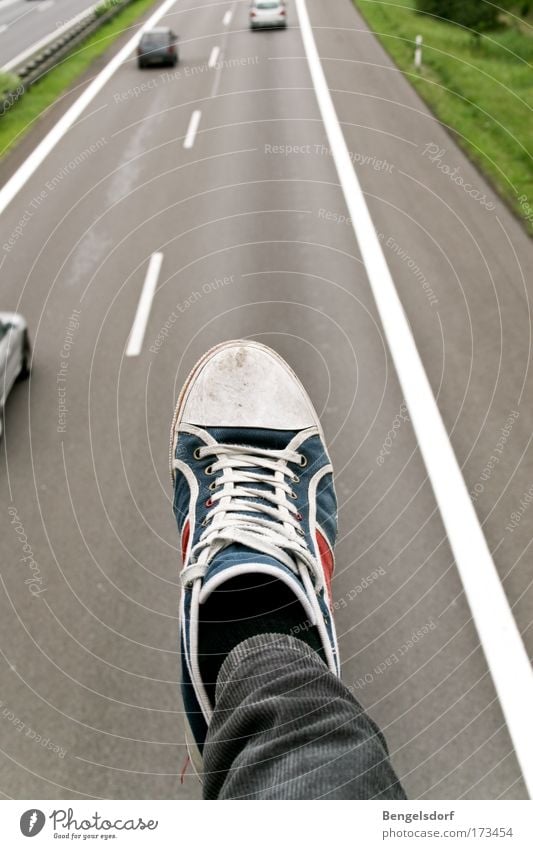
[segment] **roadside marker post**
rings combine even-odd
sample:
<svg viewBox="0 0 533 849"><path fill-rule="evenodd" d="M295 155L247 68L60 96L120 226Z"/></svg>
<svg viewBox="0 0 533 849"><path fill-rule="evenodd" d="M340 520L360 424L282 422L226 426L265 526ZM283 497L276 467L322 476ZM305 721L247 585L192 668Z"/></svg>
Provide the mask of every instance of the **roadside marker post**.
<svg viewBox="0 0 533 849"><path fill-rule="evenodd" d="M415 41L416 45L415 47L414 62L416 70L420 71L422 64L422 49L423 39L422 35L417 35Z"/></svg>

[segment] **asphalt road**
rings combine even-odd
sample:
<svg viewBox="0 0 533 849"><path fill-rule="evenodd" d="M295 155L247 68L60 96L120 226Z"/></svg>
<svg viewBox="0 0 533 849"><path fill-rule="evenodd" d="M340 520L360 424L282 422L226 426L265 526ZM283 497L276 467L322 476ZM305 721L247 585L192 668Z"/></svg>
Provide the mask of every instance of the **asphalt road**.
<svg viewBox="0 0 533 849"><path fill-rule="evenodd" d="M0 67L2 67L21 53L53 32L81 12L94 5L94 0L0 0Z"/></svg>
<svg viewBox="0 0 533 849"><path fill-rule="evenodd" d="M9 206L4 215L2 244L20 228L13 245L1 251L2 309L19 309L29 321L35 348L34 376L9 398L0 472L2 592L0 624L0 791L13 798L198 798L195 778L178 778L184 757L177 649L178 556L167 467L169 418L180 386L196 359L213 344L234 337L253 337L280 350L304 381L322 417L337 477L341 527L334 584L344 680L384 729L396 767L413 799L525 799L526 791L396 378L328 146L293 8L287 32L250 33L245 4L182 1L162 20L181 34L179 69L138 71L134 57L122 65ZM530 243L520 226L403 79L347 0L332 5L308 0L309 13L338 115L409 322L529 655L533 654L530 505L523 496L532 485L530 335ZM140 356L125 355L150 256L161 250L163 262ZM40 572L32 574L21 554L21 525ZM183 146L195 109L202 113L192 147ZM470 195L439 166L456 167L471 187ZM214 47L220 47L219 67L208 67ZM42 592L32 595L26 580L33 578ZM3 165L4 181L17 155ZM46 749L36 734L59 749Z"/></svg>

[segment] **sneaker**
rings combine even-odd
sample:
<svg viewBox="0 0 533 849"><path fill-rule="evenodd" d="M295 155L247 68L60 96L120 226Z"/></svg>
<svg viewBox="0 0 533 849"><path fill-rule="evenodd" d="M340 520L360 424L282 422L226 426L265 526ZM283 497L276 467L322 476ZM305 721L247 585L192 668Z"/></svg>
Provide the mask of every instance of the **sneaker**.
<svg viewBox="0 0 533 849"><path fill-rule="evenodd" d="M230 341L213 348L195 365L180 394L171 427L170 466L174 490L173 507L179 530L183 563L180 620L182 663L182 693L189 727L187 737L189 756L200 774L202 770L202 751L213 708L213 682L205 679L199 647L207 602L224 589L235 589L235 582L262 582L280 590L278 598L289 598L299 612L293 637L313 629L322 658L332 672L339 674L338 647L332 615L331 580L334 566L333 551L337 528L337 510L332 468L318 417L303 386L285 361L274 351L254 341ZM231 629L232 618L218 629ZM247 596L242 594L244 609Z"/></svg>

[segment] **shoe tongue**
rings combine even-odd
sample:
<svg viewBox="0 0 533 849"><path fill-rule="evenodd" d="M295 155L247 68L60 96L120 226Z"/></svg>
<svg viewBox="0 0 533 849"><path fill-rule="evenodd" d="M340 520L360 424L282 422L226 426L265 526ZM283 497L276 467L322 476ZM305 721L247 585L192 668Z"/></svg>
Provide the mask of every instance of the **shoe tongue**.
<svg viewBox="0 0 533 849"><path fill-rule="evenodd" d="M253 428L238 428L220 427L218 428L206 428L207 432L218 442L225 444L252 446L272 450L281 450L285 449L291 440L296 435L298 431L291 431Z"/></svg>
<svg viewBox="0 0 533 849"><path fill-rule="evenodd" d="M206 583L226 570L235 567L241 567L251 563L259 563L270 567L279 568L284 570L294 577L296 581L300 580L295 574L282 563L269 555L256 551L238 543L232 543L217 554L211 562L205 576L204 583Z"/></svg>
<svg viewBox="0 0 533 849"><path fill-rule="evenodd" d="M275 558L234 543L217 554L211 562L205 576L199 600L201 604L205 602L212 592L230 579L247 574L268 575L281 581L291 588L297 598L303 606L311 624L315 624L315 613L306 592L303 582L299 576Z"/></svg>
<svg viewBox="0 0 533 849"><path fill-rule="evenodd" d="M271 575L281 580L289 586L306 609L309 618L314 619L314 614L310 604L302 581L299 576L275 558L234 542L217 554L212 560L205 576L199 602L203 603L216 588L237 575L257 573ZM284 450L298 432L267 429L218 427L220 428L206 428L207 432L219 443L223 444L249 446L272 450ZM259 491L263 490L274 491L268 483L253 483L252 488ZM269 477L269 471L262 467L256 467L262 476ZM258 515L253 513L242 512L243 519L248 515ZM251 499L258 502L262 499Z"/></svg>
<svg viewBox="0 0 533 849"><path fill-rule="evenodd" d="M246 446L271 450L284 450L292 438L296 435L297 431L286 431L266 429L236 428L210 428L206 431L220 443L225 445ZM257 482L249 485L258 492L265 491L272 493L273 490L269 483ZM248 471L258 471L264 478L273 477L273 473L263 467L250 467ZM242 517L255 514L243 512ZM251 499L256 502L261 499Z"/></svg>

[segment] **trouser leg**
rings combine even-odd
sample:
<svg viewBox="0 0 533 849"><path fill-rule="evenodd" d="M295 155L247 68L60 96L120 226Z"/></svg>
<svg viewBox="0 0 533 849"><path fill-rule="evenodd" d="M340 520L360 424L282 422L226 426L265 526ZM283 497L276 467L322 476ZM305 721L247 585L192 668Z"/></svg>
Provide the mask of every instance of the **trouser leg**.
<svg viewBox="0 0 533 849"><path fill-rule="evenodd" d="M290 636L275 634L261 634L244 641L231 651L221 669L217 680L216 705L204 748L204 797L208 799L405 799L405 794L391 764L385 740L379 729L339 679L329 671L315 652L303 642Z"/></svg>

